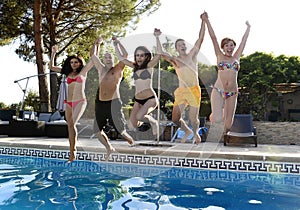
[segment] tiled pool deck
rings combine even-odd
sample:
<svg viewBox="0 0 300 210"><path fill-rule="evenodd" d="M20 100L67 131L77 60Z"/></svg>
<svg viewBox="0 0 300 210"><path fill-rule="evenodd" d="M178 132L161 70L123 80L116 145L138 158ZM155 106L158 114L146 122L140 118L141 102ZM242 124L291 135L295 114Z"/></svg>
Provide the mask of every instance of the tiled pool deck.
<svg viewBox="0 0 300 210"><path fill-rule="evenodd" d="M229 170L266 172L300 174L300 146L294 145L277 145L259 144L257 148L250 144L245 144L226 146L222 143L206 142L199 145L194 145L190 143L172 143L165 141L158 142L149 140L142 140L136 141L136 147L129 147L127 143L123 140L111 140L112 144L115 148L116 152L112 154L108 162L162 166L183 167ZM30 137L24 137L20 138L14 137L0 136L0 155L12 155L68 159L68 139L64 138ZM105 147L95 138L88 138L80 137L77 144L78 152L78 160L104 161L105 155Z"/></svg>

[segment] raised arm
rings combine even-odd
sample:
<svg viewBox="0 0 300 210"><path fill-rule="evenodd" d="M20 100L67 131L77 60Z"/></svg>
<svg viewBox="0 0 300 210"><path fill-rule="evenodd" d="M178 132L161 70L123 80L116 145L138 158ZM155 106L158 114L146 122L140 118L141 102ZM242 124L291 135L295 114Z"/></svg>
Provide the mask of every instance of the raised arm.
<svg viewBox="0 0 300 210"><path fill-rule="evenodd" d="M243 36L240 44L238 48L234 54L234 58L235 57L239 59L241 56L245 47L249 34L250 30L250 26L251 27L248 21L246 21L247 28Z"/></svg>
<svg viewBox="0 0 300 210"><path fill-rule="evenodd" d="M174 60L176 60L170 53L165 51L166 50L163 50L162 55L162 56L165 60L169 62L173 65L176 66L176 61Z"/></svg>
<svg viewBox="0 0 300 210"><path fill-rule="evenodd" d="M113 43L115 50L116 55L119 61L122 62L126 65L132 68L134 68L134 66L133 62L129 61L127 58L128 54L125 48L121 43L116 37L113 37ZM121 54L120 50L121 48L122 52Z"/></svg>
<svg viewBox="0 0 300 210"><path fill-rule="evenodd" d="M58 72L62 72L61 71L62 68L58 66L55 66L54 63L55 56L58 50L58 45L57 47L56 45L52 47L52 49L50 61L49 66L50 70Z"/></svg>
<svg viewBox="0 0 300 210"><path fill-rule="evenodd" d="M206 24L208 29L209 34L213 43L215 54L218 57L221 53L222 55L222 52L219 46L216 36L212 27L208 18L208 16L206 12L202 14L202 20L205 21Z"/></svg>
<svg viewBox="0 0 300 210"><path fill-rule="evenodd" d="M92 59L89 59L89 61L87 63L80 72L80 74L86 76L89 70L91 70L94 65Z"/></svg>
<svg viewBox="0 0 300 210"><path fill-rule="evenodd" d="M156 39L157 51L155 55L152 60L148 63L148 67L151 68L153 67L158 63L163 52L162 49L162 47L159 37L161 34L161 33L160 29L156 29L155 27L154 31L154 35Z"/></svg>
<svg viewBox="0 0 300 210"><path fill-rule="evenodd" d="M97 70L102 70L104 67L104 65L99 58L100 46L100 45L102 42L103 41L101 36L100 36L95 40L94 44L91 49L90 53L91 59Z"/></svg>
<svg viewBox="0 0 300 210"><path fill-rule="evenodd" d="M90 53L91 58L93 56L91 55L96 55L98 58L100 50L100 45L102 42L103 41L101 35L95 40L93 47L92 45L92 47Z"/></svg>
<svg viewBox="0 0 300 210"><path fill-rule="evenodd" d="M116 37L112 37L113 42L118 44L121 51L120 52L120 53L123 58L127 58L128 56L128 54L125 48Z"/></svg>
<svg viewBox="0 0 300 210"><path fill-rule="evenodd" d="M194 47L191 50L192 55L193 57L197 56L197 55L199 52L204 39L205 31L205 22L203 21L203 17L205 13L202 13L204 14L200 14L202 15L200 16L202 20L201 26L199 34L199 36L195 44L194 43Z"/></svg>

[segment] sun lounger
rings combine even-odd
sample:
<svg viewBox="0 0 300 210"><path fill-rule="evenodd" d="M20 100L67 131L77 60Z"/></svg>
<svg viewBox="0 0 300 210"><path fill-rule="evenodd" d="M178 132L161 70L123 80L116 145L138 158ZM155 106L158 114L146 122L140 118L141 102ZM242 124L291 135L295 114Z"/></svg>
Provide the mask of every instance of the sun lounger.
<svg viewBox="0 0 300 210"><path fill-rule="evenodd" d="M257 146L257 140L256 127L253 126L253 122L252 115L250 114L235 114L233 123L231 128L229 132L227 132L224 136L224 146L225 146L229 143L231 139L235 138L236 139L253 139L256 148Z"/></svg>

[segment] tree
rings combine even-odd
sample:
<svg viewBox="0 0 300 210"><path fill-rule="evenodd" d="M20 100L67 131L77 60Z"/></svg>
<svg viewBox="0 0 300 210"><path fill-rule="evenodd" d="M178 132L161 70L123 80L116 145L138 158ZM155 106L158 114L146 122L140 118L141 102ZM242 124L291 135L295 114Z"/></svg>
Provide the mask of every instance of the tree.
<svg viewBox="0 0 300 210"><path fill-rule="evenodd" d="M42 76L38 76L39 84L40 99L40 103L41 107L40 106L41 111L49 111L49 97L48 84L46 79L45 70L44 59L43 55L42 30L42 5L41 0L35 0L34 7L34 40L35 44L36 60L38 75Z"/></svg>
<svg viewBox="0 0 300 210"><path fill-rule="evenodd" d="M40 109L39 103L40 105L40 100L39 96L37 92L33 90L29 90L27 95L24 101L24 110L33 111L33 110L38 112L42 111Z"/></svg>
<svg viewBox="0 0 300 210"><path fill-rule="evenodd" d="M277 93L275 88L275 84L279 83L283 83L300 82L300 58L293 56L289 57L282 55L276 57L272 54L268 54L260 52L256 52L246 57L242 57L240 62L241 64L241 69L239 72L239 77L240 97L239 95L238 100L237 112L246 113L251 112L256 119L266 119L268 110L266 108L267 102Z"/></svg>
<svg viewBox="0 0 300 210"><path fill-rule="evenodd" d="M85 0L87 1L75 0L71 1L67 0L50 0L38 1L28 0L24 1L16 0L0 1L1 14L0 21L1 30L0 37L0 45L10 44L14 40L19 39L19 46L16 53L26 61L37 62L44 64L46 63L42 56L37 56L38 51L50 56L52 46L57 44L60 45L60 50L56 55L74 53L81 53L86 59L89 52L89 48L98 35L102 34L103 38L105 39L114 35L124 35L129 28L133 29L142 14L150 14L156 10L159 6L159 0L144 1L144 0L123 1L115 0ZM56 75L51 75L50 83L51 93L51 106L54 110L57 96L57 79ZM41 7L41 29L33 28L34 18L40 18L39 13ZM36 46L40 43L35 43L35 39L38 34L33 32L41 32L42 41L40 46ZM46 73L39 63L38 68L38 73ZM47 91L40 91L40 97L44 98ZM41 88L47 89L44 83L39 80ZM36 21L35 27L39 26L39 20Z"/></svg>

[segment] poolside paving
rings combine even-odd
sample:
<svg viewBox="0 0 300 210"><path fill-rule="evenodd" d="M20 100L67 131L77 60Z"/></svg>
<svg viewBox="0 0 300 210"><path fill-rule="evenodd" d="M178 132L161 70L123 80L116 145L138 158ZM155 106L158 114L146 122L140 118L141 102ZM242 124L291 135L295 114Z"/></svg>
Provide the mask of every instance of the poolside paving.
<svg viewBox="0 0 300 210"><path fill-rule="evenodd" d="M293 162L300 163L300 145L283 145L261 144L256 147L252 144L235 144L227 146L224 146L222 142L211 142L209 141L196 145L190 142L182 143L178 142L172 143L169 141L162 141L158 142L153 140L142 140L136 141L136 147L130 147L127 142L121 139L113 140L111 142L115 148L117 153L122 153L135 155L151 155L166 156L183 157L206 158L216 158L233 160L237 159L242 160L276 161L281 162ZM8 137L4 135L0 137L0 147L10 147L33 148L49 150L64 150L68 151L69 147L68 138L29 137ZM77 147L79 151L94 152L105 153L105 148L96 138L84 137L79 137Z"/></svg>

